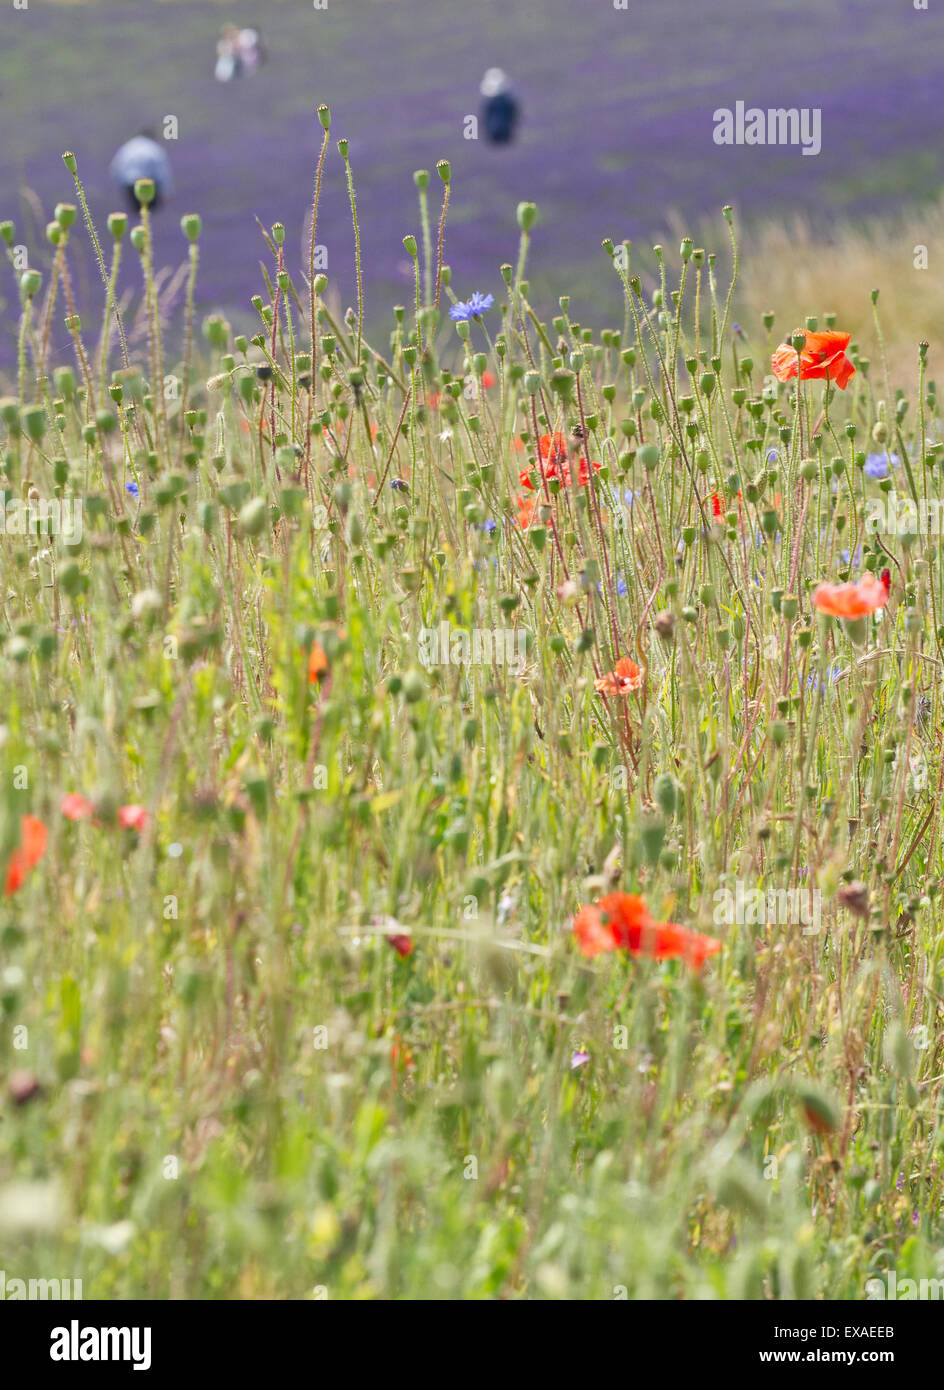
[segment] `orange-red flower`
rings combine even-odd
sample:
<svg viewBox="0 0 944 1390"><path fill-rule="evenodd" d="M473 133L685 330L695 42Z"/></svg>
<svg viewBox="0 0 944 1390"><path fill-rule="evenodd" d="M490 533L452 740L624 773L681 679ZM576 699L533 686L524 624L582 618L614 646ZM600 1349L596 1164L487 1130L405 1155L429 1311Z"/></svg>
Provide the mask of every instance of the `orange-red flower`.
<svg viewBox="0 0 944 1390"><path fill-rule="evenodd" d="M20 842L12 851L8 861L5 882L4 894L8 896L18 891L24 882L28 873L43 857L47 843L47 830L42 821L31 815L23 815L20 824Z"/></svg>
<svg viewBox="0 0 944 1390"><path fill-rule="evenodd" d="M143 831L148 821L148 813L143 806L136 804L129 804L119 808L117 814L118 821L122 827Z"/></svg>
<svg viewBox="0 0 944 1390"><path fill-rule="evenodd" d="M93 803L90 799L79 793L69 793L63 797L61 804L61 812L65 818L71 821L78 821L91 818L94 808Z"/></svg>
<svg viewBox="0 0 944 1390"><path fill-rule="evenodd" d="M321 677L328 669L328 663L326 655L319 643L314 642L311 649L309 659L308 677L309 683L313 684L320 681Z"/></svg>
<svg viewBox="0 0 944 1390"><path fill-rule="evenodd" d="M538 504L535 499L524 497L516 497L515 502L518 510L517 525L523 529L529 529L537 520Z"/></svg>
<svg viewBox="0 0 944 1390"><path fill-rule="evenodd" d="M800 380L827 379L844 391L856 368L844 352L850 343L851 334L831 330L822 332L806 332L804 346L798 354L791 344L782 344L772 355L772 366L775 377L784 382L798 376L798 362Z"/></svg>
<svg viewBox="0 0 944 1390"><path fill-rule="evenodd" d="M889 598L890 581L888 587L870 572L866 572L859 581L840 584L822 583L814 590L812 596L813 606L822 613L839 618L854 620L871 614L885 606Z"/></svg>
<svg viewBox="0 0 944 1390"><path fill-rule="evenodd" d="M567 452L566 437L560 432L540 436L539 443L540 467L541 475L549 481L557 479L566 486L571 486L571 470ZM590 469L600 471L602 465L595 462L590 464L586 458L581 456L578 460L577 476L579 485L584 487L589 483ZM531 480L530 469L520 470L519 479L522 485L529 490L535 490L535 485Z"/></svg>
<svg viewBox="0 0 944 1390"><path fill-rule="evenodd" d="M408 957L414 951L414 943L411 937L407 934L396 934L387 936L388 943L396 952L401 959Z"/></svg>
<svg viewBox="0 0 944 1390"><path fill-rule="evenodd" d="M595 688L602 693L618 695L626 695L641 688L642 682L642 672L636 663L629 657L623 657L617 661L613 671L595 681Z"/></svg>
<svg viewBox="0 0 944 1390"><path fill-rule="evenodd" d="M606 895L592 904L581 908L574 919L573 934L582 953L590 959L601 953L622 949L632 956L645 956L660 960L680 958L696 969L700 969L708 957L720 951L722 942L672 923L660 922L652 918L643 899L638 896L619 891Z"/></svg>

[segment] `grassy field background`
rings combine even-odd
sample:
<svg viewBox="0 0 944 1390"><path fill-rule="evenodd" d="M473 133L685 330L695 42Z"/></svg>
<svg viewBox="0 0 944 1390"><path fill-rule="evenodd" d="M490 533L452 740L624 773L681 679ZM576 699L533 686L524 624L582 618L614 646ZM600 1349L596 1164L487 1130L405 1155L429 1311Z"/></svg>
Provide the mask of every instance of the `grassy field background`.
<svg viewBox="0 0 944 1390"><path fill-rule="evenodd" d="M157 265L178 265L177 216L198 206L206 222L200 305L245 317L262 248L253 217L286 223L289 264L298 269L318 138L313 108L320 99L332 104L338 131L349 138L362 219L368 320L377 327L411 291L401 238L417 228L409 175L445 156L456 170L449 256L466 288L496 289L495 270L515 245L514 206L522 196L535 200L543 212L535 299L548 311L565 291L603 315L611 286L599 245L603 236L641 238L646 271L655 269L647 247L666 238L678 219L689 229L732 202L742 223L804 215L827 241L842 233L838 223L925 204L923 242L932 238L941 177L937 114L942 15L872 0L768 0L745 21L742 0L716 0L709 15L691 0L672 0L624 11L566 0L426 4L423 0L348 0L322 11L288 0L266 0L266 4L95 0L4 11L0 21L0 181L4 215L16 218L34 255L43 256L42 230L59 193L55 156L74 147L84 169L92 208L99 221L117 203L106 169L115 147L144 124L159 130L167 113L179 119L179 140L168 143L178 194L154 230ZM793 149L719 148L712 143L712 111L741 99L764 106L819 106L823 112L823 151L812 159ZM476 110L480 74L493 62L502 62L518 85L525 113L519 142L505 150L462 139L463 118ZM224 18L260 23L271 57L255 80L224 86L211 80L215 41ZM354 287L344 183L331 179L325 189L321 228L333 285L346 306ZM94 284L94 265L76 250L82 295ZM13 337L8 325L0 349L10 361Z"/></svg>
<svg viewBox="0 0 944 1390"><path fill-rule="evenodd" d="M944 592L939 533L867 529L867 517L896 497L944 508L933 296L899 310L893 280L873 305L871 274L908 259L920 212L824 253L816 217L808 236L769 222L742 246L740 283L728 290L735 216L700 219L731 190L765 214L774 184L792 212L817 200L768 165L705 166L700 112L734 90L735 6L717 5L695 37L681 5L660 6L644 30L616 12L556 8L448 7L422 22L413 3L333 7L309 56L299 9L273 3L264 28L297 77L269 70L235 96L208 81L209 49L223 6L73 6L2 17L37 63L29 81L2 48L3 101L22 113L0 155L61 211L37 281L6 258L4 323L17 349L0 405L2 631L0 641L0 1266L9 1278L82 1278L85 1298L863 1299L873 1280L944 1278L944 932L941 927ZM776 56L807 76L782 90L861 113L870 41L885 55L867 101L889 118L888 188L933 155L915 115L931 92L933 57L879 5L765 6L749 32L766 101ZM128 362L88 254L80 194L58 155L73 146L111 269L103 159L128 125L184 102L177 202L123 237ZM465 31L472 74L498 50L547 113L505 163L453 142L457 53ZM446 279L397 280L402 231L421 227L411 172L453 153ZM771 376L771 351L798 325L855 333L846 388ZM311 108L336 91L322 207L329 275L310 288L299 271L298 240L320 148ZM622 270L598 242L616 226L673 226L674 189L692 189L691 221L714 264L673 229L661 277L652 247ZM591 906L616 891L641 899L660 926L594 957L577 927L607 928ZM862 115L849 122L846 153L783 163L853 209L883 200L850 179ZM574 89L592 81L611 158L625 158L626 100L646 98L629 174L589 158ZM718 917L717 893L817 893L818 916ZM352 317L354 252L336 136L347 133L359 194L366 312ZM17 504L82 500L82 540L17 529ZM851 623L819 610L820 585L857 584L874 611ZM166 263L194 266L197 290L160 309L157 276ZM66 311L66 274L89 306L64 345L50 331ZM496 294L484 316L455 326L447 311L474 288ZM251 210L287 227L284 255L251 226ZM546 310L569 271L588 293ZM74 92L67 122L36 98ZM808 70L812 22L824 36L819 68ZM188 245L177 211L205 214ZM104 85L77 86L83 54ZM36 230L16 209L12 244ZM539 182L540 221L521 199Z"/></svg>

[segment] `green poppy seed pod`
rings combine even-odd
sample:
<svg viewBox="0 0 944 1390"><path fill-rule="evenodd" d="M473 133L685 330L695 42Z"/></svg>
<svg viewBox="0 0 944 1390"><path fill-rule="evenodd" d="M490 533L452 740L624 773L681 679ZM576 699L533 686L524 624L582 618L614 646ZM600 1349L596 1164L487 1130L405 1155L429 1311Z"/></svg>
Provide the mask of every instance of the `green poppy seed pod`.
<svg viewBox="0 0 944 1390"><path fill-rule="evenodd" d="M328 282L327 276L322 273L315 277L314 288L316 295L319 295L323 294Z"/></svg>
<svg viewBox="0 0 944 1390"><path fill-rule="evenodd" d="M800 468L800 477L806 481L810 481L816 477L818 473L818 466L815 459L807 458L801 461Z"/></svg>
<svg viewBox="0 0 944 1390"><path fill-rule="evenodd" d="M65 166L70 173L74 175L77 170L77 165L75 156L72 151L67 151L63 153L62 158Z"/></svg>
<svg viewBox="0 0 944 1390"><path fill-rule="evenodd" d="M320 104L317 109L317 113L320 124L326 133L330 128L330 109L327 104Z"/></svg>
<svg viewBox="0 0 944 1390"><path fill-rule="evenodd" d="M349 144L348 139L338 139L337 146L339 153L346 162L348 158Z"/></svg>
<svg viewBox="0 0 944 1390"><path fill-rule="evenodd" d="M802 351L805 345L806 339L806 333L801 330L797 330L791 336L790 342L794 350L798 352Z"/></svg>
<svg viewBox="0 0 944 1390"><path fill-rule="evenodd" d="M704 248L695 248L692 258L694 264L697 268L701 268L704 264L705 260L705 252Z"/></svg>
<svg viewBox="0 0 944 1390"><path fill-rule="evenodd" d="M612 239L607 237L602 240L601 244L606 253L612 258L615 253L615 248Z"/></svg>
<svg viewBox="0 0 944 1390"><path fill-rule="evenodd" d="M0 420L10 430L19 430L18 403L14 397L1 397L0 402Z"/></svg>
<svg viewBox="0 0 944 1390"><path fill-rule="evenodd" d="M44 408L40 405L25 407L21 414L21 421L23 430L27 437L35 443L40 443L45 431L46 417Z"/></svg>
<svg viewBox="0 0 944 1390"><path fill-rule="evenodd" d="M805 321L806 327L809 332L816 332L818 327L818 318L814 316L808 316Z"/></svg>
<svg viewBox="0 0 944 1390"><path fill-rule="evenodd" d="M665 838L666 830L666 822L659 817L650 815L645 818L641 827L639 836L645 858L650 867L655 867L658 862Z"/></svg>
<svg viewBox="0 0 944 1390"><path fill-rule="evenodd" d="M780 601L780 614L787 621L792 622L797 616L799 609L799 600L797 595L793 594L783 594Z"/></svg>
<svg viewBox="0 0 944 1390"><path fill-rule="evenodd" d="M684 237L680 246L680 255L684 263L691 259L694 249L694 243L692 237Z"/></svg>
<svg viewBox="0 0 944 1390"><path fill-rule="evenodd" d="M140 253L145 249L146 243L146 235L143 226L137 224L132 230L130 234L130 239L134 249Z"/></svg>
<svg viewBox="0 0 944 1390"><path fill-rule="evenodd" d="M280 221L272 225L271 231L273 240L276 245L280 246L284 244L285 236L285 227Z"/></svg>
<svg viewBox="0 0 944 1390"><path fill-rule="evenodd" d="M23 294L28 298L33 298L40 290L42 283L42 278L40 273L35 270L26 270L21 277L20 283Z"/></svg>
<svg viewBox="0 0 944 1390"><path fill-rule="evenodd" d="M526 371L524 378L524 386L529 395L535 396L540 390L541 386L541 377L539 372L533 371Z"/></svg>
<svg viewBox="0 0 944 1390"><path fill-rule="evenodd" d="M197 242L202 230L202 220L199 214L192 213L184 215L181 219L181 228L187 239L193 242Z"/></svg>
<svg viewBox="0 0 944 1390"><path fill-rule="evenodd" d="M915 1056L914 1044L900 1021L895 1020L886 1031L883 1049L887 1063L891 1066L900 1078L904 1080L910 1079L913 1071Z"/></svg>
<svg viewBox="0 0 944 1390"><path fill-rule="evenodd" d="M659 447L654 444L645 444L638 450L637 457L639 461L647 472L651 472L658 466L660 459L660 454Z"/></svg>
<svg viewBox="0 0 944 1390"><path fill-rule="evenodd" d="M45 231L46 236L51 245L57 247L62 243L64 236L63 230L57 221L50 221L47 225Z"/></svg>
<svg viewBox="0 0 944 1390"><path fill-rule="evenodd" d="M120 404L123 399L123 387L121 383L111 384L109 388L109 394L111 398L116 404Z"/></svg>
<svg viewBox="0 0 944 1390"><path fill-rule="evenodd" d="M765 311L762 316L762 321L765 328L768 332L772 329L775 319L774 311Z"/></svg>
<svg viewBox="0 0 944 1390"><path fill-rule="evenodd" d="M471 331L468 321L461 320L456 323L456 330L460 339L466 342L470 341L470 335Z"/></svg>
<svg viewBox="0 0 944 1390"><path fill-rule="evenodd" d="M146 206L153 202L156 195L156 186L154 180L150 178L140 178L134 182L134 193L139 205Z"/></svg>
<svg viewBox="0 0 944 1390"><path fill-rule="evenodd" d="M675 816L677 805L677 787L673 778L667 774L661 774L656 780L654 786L654 798L667 818L671 818Z"/></svg>
<svg viewBox="0 0 944 1390"><path fill-rule="evenodd" d="M423 698L426 688L422 673L416 667L405 671L402 680L402 692L407 703L414 704Z"/></svg>
<svg viewBox="0 0 944 1390"><path fill-rule="evenodd" d="M769 509L763 512L761 518L762 528L766 535L774 536L779 528L779 518L775 510Z"/></svg>
<svg viewBox="0 0 944 1390"><path fill-rule="evenodd" d="M576 380L573 371L564 368L560 368L552 372L549 383L551 391L563 401L567 401L572 397Z"/></svg>
<svg viewBox="0 0 944 1390"><path fill-rule="evenodd" d="M715 374L711 372L703 372L699 379L699 388L702 394L706 397L710 397L714 389L716 382Z"/></svg>
<svg viewBox="0 0 944 1390"><path fill-rule="evenodd" d="M524 299L528 299L530 292L530 282L527 280L521 280L519 287L520 293Z"/></svg>
<svg viewBox="0 0 944 1390"><path fill-rule="evenodd" d="M442 159L437 162L436 169L444 185L449 185L451 177L451 167L449 161L445 159Z"/></svg>
<svg viewBox="0 0 944 1390"><path fill-rule="evenodd" d="M430 176L428 170L415 170L413 176L415 186L420 190L425 190L428 186Z"/></svg>
<svg viewBox="0 0 944 1390"><path fill-rule="evenodd" d="M108 229L115 241L120 241L127 229L128 219L126 214L122 212L114 212L108 215L107 223Z"/></svg>
<svg viewBox="0 0 944 1390"><path fill-rule="evenodd" d="M714 604L716 597L714 587L709 584L704 584L700 587L699 596L699 601L706 607Z"/></svg>
<svg viewBox="0 0 944 1390"><path fill-rule="evenodd" d="M283 270L278 273L276 278L276 282L279 288L283 293L287 293L290 287L290 277L288 271Z"/></svg>
<svg viewBox="0 0 944 1390"><path fill-rule="evenodd" d="M416 238L412 235L408 235L403 238L403 245L408 255L415 260L417 257L417 245Z"/></svg>
<svg viewBox="0 0 944 1390"><path fill-rule="evenodd" d="M73 368L66 366L61 366L54 369L54 380L57 394L65 400L71 400L76 390L76 380Z"/></svg>
<svg viewBox="0 0 944 1390"><path fill-rule="evenodd" d="M517 221L520 229L526 233L530 231L535 224L537 216L537 205L531 202L523 201L518 204L517 209Z"/></svg>
<svg viewBox="0 0 944 1390"><path fill-rule="evenodd" d="M442 266L441 278L441 282L443 286L448 286L451 282L452 275L451 274L451 268L447 265Z"/></svg>
<svg viewBox="0 0 944 1390"><path fill-rule="evenodd" d="M583 352L575 351L569 355L569 365L574 372L578 373L583 369L585 362L585 358Z"/></svg>
<svg viewBox="0 0 944 1390"><path fill-rule="evenodd" d="M888 436L887 426L882 421L878 421L873 427L872 432L872 438L878 444L882 444L886 443Z"/></svg>
<svg viewBox="0 0 944 1390"><path fill-rule="evenodd" d="M241 508L238 515L238 525L242 534L248 536L258 536L265 527L267 516L267 504L263 497L256 496L248 500Z"/></svg>

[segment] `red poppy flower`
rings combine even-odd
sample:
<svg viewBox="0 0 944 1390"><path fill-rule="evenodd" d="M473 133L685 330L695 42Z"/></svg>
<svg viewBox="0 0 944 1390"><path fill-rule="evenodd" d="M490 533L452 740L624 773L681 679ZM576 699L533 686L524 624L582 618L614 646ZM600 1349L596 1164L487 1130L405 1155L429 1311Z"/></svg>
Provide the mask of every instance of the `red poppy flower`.
<svg viewBox="0 0 944 1390"><path fill-rule="evenodd" d="M309 658L308 679L311 684L319 682L322 675L329 669L326 655L319 643L313 642Z"/></svg>
<svg viewBox="0 0 944 1390"><path fill-rule="evenodd" d="M129 804L119 808L117 814L119 824L124 828L134 829L140 832L146 827L148 820L148 813L143 806L136 804Z"/></svg>
<svg viewBox="0 0 944 1390"><path fill-rule="evenodd" d="M523 497L516 497L515 502L518 510L517 525L523 529L528 529L537 521L538 504L535 499Z"/></svg>
<svg viewBox="0 0 944 1390"><path fill-rule="evenodd" d="M890 575L888 588L869 571L859 581L841 584L822 583L814 590L812 596L813 606L822 613L842 619L853 620L869 615L887 605L890 589Z"/></svg>
<svg viewBox="0 0 944 1390"><path fill-rule="evenodd" d="M851 338L850 334L831 330L822 332L806 332L805 343L799 354L799 375L802 380L827 379L844 391L856 368L845 353ZM798 375L798 354L791 344L784 343L772 355L772 368L777 379L784 382Z"/></svg>
<svg viewBox="0 0 944 1390"><path fill-rule="evenodd" d="M566 447L566 438L560 431L551 435L547 434L540 437L539 443L540 469L542 477L549 481L557 480L566 486L571 486L571 470ZM603 465L596 462L590 464L586 458L581 456L578 460L577 477L579 486L588 486L591 466L598 473ZM531 480L529 468L519 472L519 480L524 487L530 490L535 490L535 485Z"/></svg>
<svg viewBox="0 0 944 1390"><path fill-rule="evenodd" d="M714 518L719 520L723 518L724 514L724 508L719 494L716 491L711 494L711 499L712 511Z"/></svg>
<svg viewBox="0 0 944 1390"><path fill-rule="evenodd" d="M885 590L886 596L890 596L891 582L891 572L889 568L884 568L881 572L880 578L882 585Z"/></svg>
<svg viewBox="0 0 944 1390"><path fill-rule="evenodd" d="M579 948L584 955L591 958L601 953L622 949L632 956L645 956L659 960L679 957L696 969L700 969L708 957L720 951L722 942L672 923L659 922L652 918L644 901L640 897L622 892L615 892L604 896L591 905L581 908L574 919L573 932Z"/></svg>
<svg viewBox="0 0 944 1390"><path fill-rule="evenodd" d="M491 371L485 370L482 375L481 382L484 389L492 389L497 383L497 378Z"/></svg>
<svg viewBox="0 0 944 1390"><path fill-rule="evenodd" d="M78 821L91 818L94 808L92 801L80 793L70 793L63 797L60 810L63 816L70 821Z"/></svg>
<svg viewBox="0 0 944 1390"><path fill-rule="evenodd" d="M406 958L414 951L414 943L411 937L406 934L387 935L388 943L396 952L400 958Z"/></svg>
<svg viewBox="0 0 944 1390"><path fill-rule="evenodd" d="M31 815L23 815L20 824L20 842L11 852L8 862L5 883L4 894L8 896L18 891L24 882L28 873L43 857L47 843L47 830L42 821Z"/></svg>
<svg viewBox="0 0 944 1390"><path fill-rule="evenodd" d="M595 688L602 693L618 695L627 695L631 692L640 689L642 684L642 672L636 663L629 657L623 657L617 661L613 671L595 681Z"/></svg>

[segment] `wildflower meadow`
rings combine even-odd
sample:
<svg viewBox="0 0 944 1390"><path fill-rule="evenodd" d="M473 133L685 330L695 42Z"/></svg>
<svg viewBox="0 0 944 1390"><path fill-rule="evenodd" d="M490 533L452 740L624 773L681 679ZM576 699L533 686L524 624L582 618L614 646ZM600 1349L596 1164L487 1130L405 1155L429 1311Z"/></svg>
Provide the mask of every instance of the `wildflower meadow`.
<svg viewBox="0 0 944 1390"><path fill-rule="evenodd" d="M75 153L63 154L60 202L25 270L13 221L0 223L18 353L0 398L3 711L0 715L0 1262L7 1280L80 1280L83 1299L868 1300L944 1279L943 843L944 593L939 528L944 460L934 349L916 340L903 379L892 378L883 342L896 305L860 285L879 350L869 359L826 302L795 302L790 319L741 311L738 223L726 206L704 248L691 237L640 254L615 228L597 251L611 283L608 314L592 323L568 296L546 314L532 295L540 207L522 200L505 262L474 283L450 257L451 164L415 173L415 220L400 231L413 280L402 305L370 306L352 155L336 118L320 106L303 272L282 223L260 227L252 336L195 307L201 267L201 213L176 209L184 290L168 307L152 254L153 184L138 182L139 213L92 217ZM315 262L320 194L329 183L348 198L354 299L345 306ZM97 266L91 313L71 271L80 240ZM115 292L131 266L133 300Z"/></svg>

